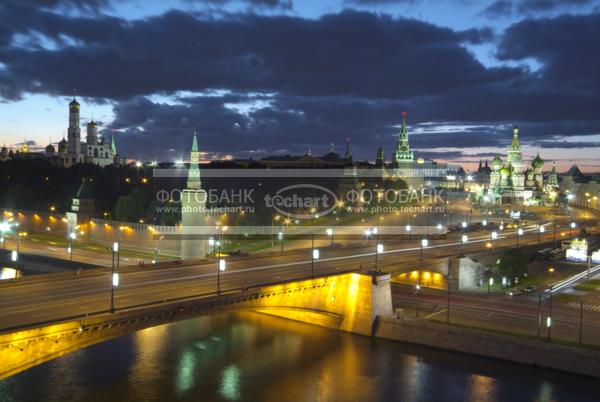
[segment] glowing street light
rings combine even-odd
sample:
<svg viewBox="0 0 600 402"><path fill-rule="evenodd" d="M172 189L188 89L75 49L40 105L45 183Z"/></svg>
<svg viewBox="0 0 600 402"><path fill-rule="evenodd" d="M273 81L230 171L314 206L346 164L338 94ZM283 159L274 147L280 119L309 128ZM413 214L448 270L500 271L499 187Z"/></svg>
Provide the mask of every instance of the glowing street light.
<svg viewBox="0 0 600 402"><path fill-rule="evenodd" d="M420 251L420 258L422 261L423 257L423 249L427 247L428 247L428 239L424 238L421 240L420 246L421 244Z"/></svg>
<svg viewBox="0 0 600 402"><path fill-rule="evenodd" d="M331 239L331 246L333 246L334 242L334 230L331 228L327 228L326 231L327 237L328 235Z"/></svg>
<svg viewBox="0 0 600 402"><path fill-rule="evenodd" d="M441 223L438 223L436 227L438 231L441 231L443 227Z"/></svg>
<svg viewBox="0 0 600 402"><path fill-rule="evenodd" d="M523 235L524 233L524 232L522 228L518 228L516 234L516 244L518 247L519 243L519 237Z"/></svg>
<svg viewBox="0 0 600 402"><path fill-rule="evenodd" d="M461 255L464 251L464 246L468 241L468 236L465 234L463 234L461 238Z"/></svg>
<svg viewBox="0 0 600 402"><path fill-rule="evenodd" d="M482 224L483 226L487 226L487 222L488 223L486 219L483 219Z"/></svg>
<svg viewBox="0 0 600 402"><path fill-rule="evenodd" d="M220 276L221 272L225 272L226 270L226 260L225 260L220 257L218 261L218 263L217 268L218 266L217 273L217 293L219 296L221 292L220 283Z"/></svg>
<svg viewBox="0 0 600 402"><path fill-rule="evenodd" d="M467 222L465 221L464 220L461 224L461 226L463 229L467 228Z"/></svg>
<svg viewBox="0 0 600 402"><path fill-rule="evenodd" d="M545 227L541 225L540 226L538 232L538 242L542 241L541 240L541 237L542 235L545 231Z"/></svg>
<svg viewBox="0 0 600 402"><path fill-rule="evenodd" d="M416 306L416 315L417 319L419 317L420 307L420 297L419 299L421 287L420 282L420 274L419 277L418 282L415 288L416 290L417 303Z"/></svg>
<svg viewBox="0 0 600 402"><path fill-rule="evenodd" d="M120 260L119 251L120 245L118 241L114 241L112 247L112 275L111 298L111 304L110 311L113 312L115 311L114 299L115 287L117 287L119 282L119 274L115 271L118 269ZM116 268L115 265L115 255L116 257Z"/></svg>
<svg viewBox="0 0 600 402"><path fill-rule="evenodd" d="M70 259L72 262L73 258L73 253L74 241L76 238L76 234L75 232L71 232L70 234L69 232L69 244L67 250L70 255Z"/></svg>
<svg viewBox="0 0 600 402"><path fill-rule="evenodd" d="M375 262L375 268L377 271L378 261L378 256L379 254L384 252L384 245L380 243L376 245Z"/></svg>
<svg viewBox="0 0 600 402"><path fill-rule="evenodd" d="M498 237L498 232L496 231L492 231L491 234L491 238L492 240L496 240Z"/></svg>

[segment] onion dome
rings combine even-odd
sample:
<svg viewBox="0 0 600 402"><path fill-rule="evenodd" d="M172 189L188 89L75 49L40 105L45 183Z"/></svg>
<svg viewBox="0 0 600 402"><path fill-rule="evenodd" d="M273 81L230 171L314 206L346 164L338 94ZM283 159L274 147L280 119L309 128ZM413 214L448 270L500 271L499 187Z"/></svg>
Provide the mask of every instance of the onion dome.
<svg viewBox="0 0 600 402"><path fill-rule="evenodd" d="M497 171L500 170L500 169L502 165L502 161L498 154L497 154L491 162L493 170Z"/></svg>
<svg viewBox="0 0 600 402"><path fill-rule="evenodd" d="M535 168L539 167L543 167L544 162L541 158L538 151L536 156L532 162L532 166Z"/></svg>
<svg viewBox="0 0 600 402"><path fill-rule="evenodd" d="M97 123L93 120L91 120L87 125L87 127L91 127L92 128L97 127Z"/></svg>
<svg viewBox="0 0 600 402"><path fill-rule="evenodd" d="M58 144L58 152L61 153L65 153L67 152L67 148L68 144L66 140L63 138Z"/></svg>
<svg viewBox="0 0 600 402"><path fill-rule="evenodd" d="M80 106L80 105L75 98L75 96L72 101L69 104L70 108L74 108L78 109Z"/></svg>
<svg viewBox="0 0 600 402"><path fill-rule="evenodd" d="M46 146L45 151L46 153L51 154L55 153L55 149L54 147L51 143Z"/></svg>
<svg viewBox="0 0 600 402"><path fill-rule="evenodd" d="M510 175L511 171L509 167L506 166L501 169L500 170L501 175L506 176Z"/></svg>

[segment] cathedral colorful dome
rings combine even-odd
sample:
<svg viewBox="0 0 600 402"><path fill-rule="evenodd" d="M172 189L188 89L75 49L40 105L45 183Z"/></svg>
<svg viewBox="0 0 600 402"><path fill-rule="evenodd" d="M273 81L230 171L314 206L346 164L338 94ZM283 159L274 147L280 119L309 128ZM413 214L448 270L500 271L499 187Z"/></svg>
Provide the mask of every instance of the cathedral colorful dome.
<svg viewBox="0 0 600 402"><path fill-rule="evenodd" d="M491 162L493 170L498 171L502 166L502 161L498 154L497 154Z"/></svg>

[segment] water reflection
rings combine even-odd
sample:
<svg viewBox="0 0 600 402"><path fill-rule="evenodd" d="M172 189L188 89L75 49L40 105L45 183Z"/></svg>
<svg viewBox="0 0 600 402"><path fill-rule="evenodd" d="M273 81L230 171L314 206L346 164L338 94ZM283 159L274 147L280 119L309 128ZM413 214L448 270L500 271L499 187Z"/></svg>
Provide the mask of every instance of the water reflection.
<svg viewBox="0 0 600 402"><path fill-rule="evenodd" d="M253 313L241 313L230 315L205 317L148 329L76 352L34 368L0 383L0 401L112 401L345 401L397 400L410 401L537 401L596 400L593 380L482 359L347 334Z"/></svg>

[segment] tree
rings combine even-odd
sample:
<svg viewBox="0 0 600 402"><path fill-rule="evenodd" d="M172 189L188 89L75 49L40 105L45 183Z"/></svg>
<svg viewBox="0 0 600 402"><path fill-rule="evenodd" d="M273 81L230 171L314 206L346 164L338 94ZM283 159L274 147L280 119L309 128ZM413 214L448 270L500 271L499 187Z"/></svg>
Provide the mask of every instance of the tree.
<svg viewBox="0 0 600 402"><path fill-rule="evenodd" d="M133 189L128 195L119 197L116 205L115 212L117 220L129 222L136 222L144 216L145 208L145 191L141 189Z"/></svg>
<svg viewBox="0 0 600 402"><path fill-rule="evenodd" d="M517 250L506 251L503 255L496 263L496 270L499 276L506 277L511 279L516 277L520 277L527 273L527 269L528 259L521 249L515 249Z"/></svg>

